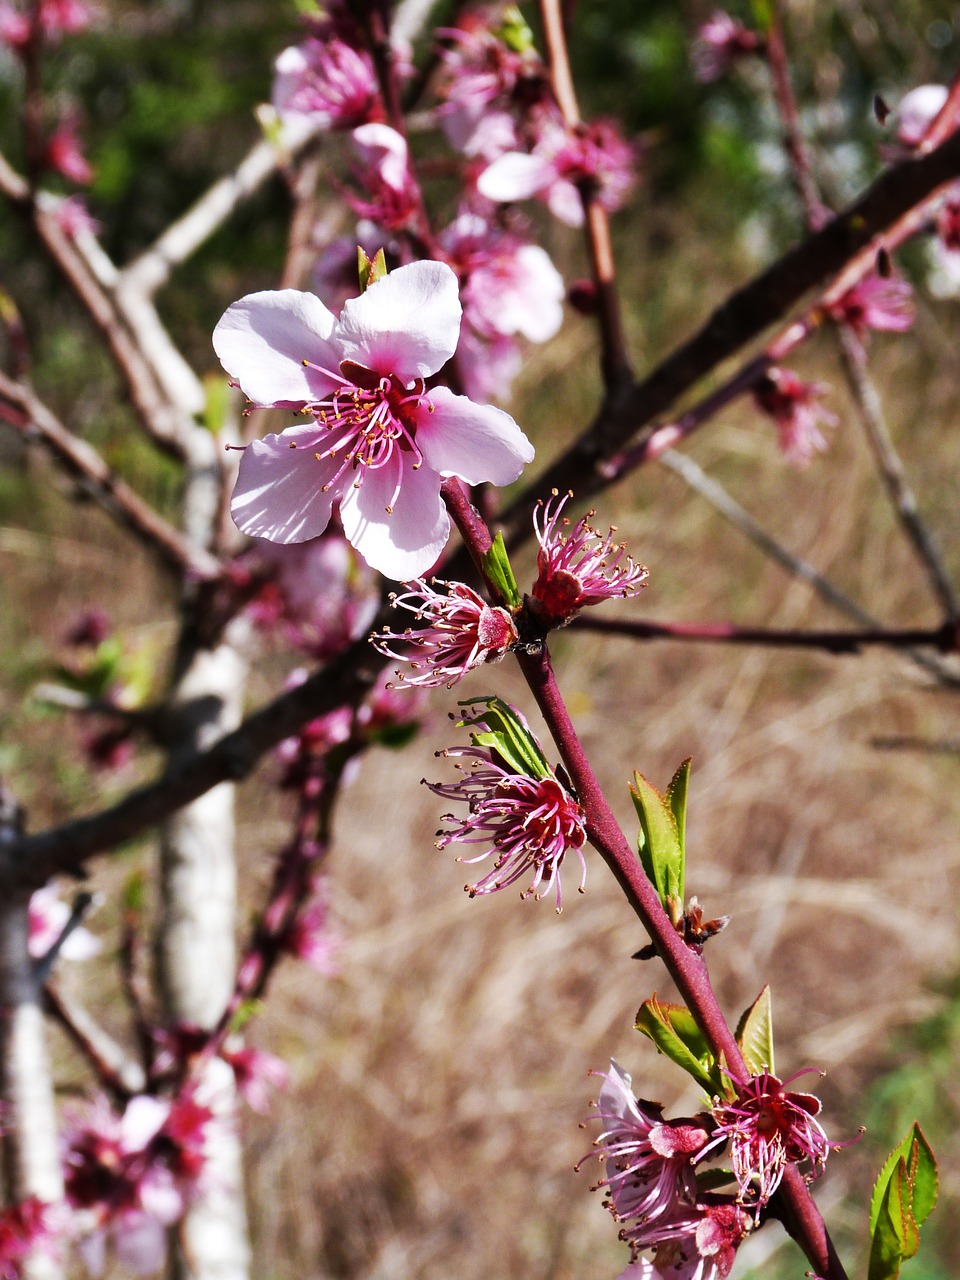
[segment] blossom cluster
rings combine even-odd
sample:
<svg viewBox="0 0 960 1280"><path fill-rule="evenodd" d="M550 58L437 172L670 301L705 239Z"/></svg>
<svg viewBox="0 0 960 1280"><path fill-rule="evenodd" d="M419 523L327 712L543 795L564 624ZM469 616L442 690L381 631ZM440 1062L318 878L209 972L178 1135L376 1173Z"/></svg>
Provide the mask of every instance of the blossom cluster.
<svg viewBox="0 0 960 1280"><path fill-rule="evenodd" d="M605 1163L605 1175L593 1188L605 1191L605 1204L620 1225L620 1236L631 1248L631 1264L619 1280L719 1280L730 1272L736 1252L780 1183L786 1164L809 1163L815 1177L821 1170L831 1147L815 1117L821 1106L815 1096L787 1091L784 1083L767 1071L736 1084L734 1101L715 1100L711 1110L687 1119L664 1120L660 1106L634 1097L631 1078L612 1060L597 1102L601 1130L591 1153ZM737 1189L732 1195L708 1191L695 1166L729 1145Z"/></svg>

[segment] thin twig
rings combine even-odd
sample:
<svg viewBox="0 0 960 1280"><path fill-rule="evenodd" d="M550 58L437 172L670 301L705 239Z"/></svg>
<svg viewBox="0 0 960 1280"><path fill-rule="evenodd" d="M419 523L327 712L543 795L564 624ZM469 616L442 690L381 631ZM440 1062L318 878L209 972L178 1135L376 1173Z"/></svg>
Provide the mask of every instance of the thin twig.
<svg viewBox="0 0 960 1280"><path fill-rule="evenodd" d="M834 654L857 654L865 647L880 647L902 649L914 646L930 646L945 652L960 652L956 630L951 623L936 629L919 629L805 630L742 627L731 623L685 623L605 619L582 615L572 624L574 629L627 636L643 640L663 639L692 642L759 645L764 647L814 649Z"/></svg>
<svg viewBox="0 0 960 1280"><path fill-rule="evenodd" d="M94 1071L99 1083L119 1100L126 1100L146 1088L146 1078L142 1069L126 1052L92 1017L87 1010L68 997L58 988L48 981L44 990L44 1009L60 1026Z"/></svg>
<svg viewBox="0 0 960 1280"><path fill-rule="evenodd" d="M865 629L882 630L882 624L821 574L810 563L795 555L769 533L714 479L710 477L688 456L669 450L661 456L660 461L679 476L749 538L764 554L778 563L792 575L808 583L822 599ZM913 662L935 675L942 684L960 689L960 674L939 659L911 648L908 653Z"/></svg>
<svg viewBox="0 0 960 1280"><path fill-rule="evenodd" d="M87 442L73 435L31 389L0 372L0 398L20 412L17 416L5 415L0 402L0 414L28 440L39 442L67 472L80 480L86 493L121 526L131 531L165 567L196 580L214 580L220 577L222 568L218 560L200 547L193 547L177 529L159 515L105 463L99 453Z"/></svg>

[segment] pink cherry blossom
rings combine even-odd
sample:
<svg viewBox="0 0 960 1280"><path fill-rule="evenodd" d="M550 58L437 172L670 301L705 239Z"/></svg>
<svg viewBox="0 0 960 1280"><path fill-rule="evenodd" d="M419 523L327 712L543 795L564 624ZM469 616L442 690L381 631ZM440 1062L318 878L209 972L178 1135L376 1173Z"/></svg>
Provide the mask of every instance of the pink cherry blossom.
<svg viewBox="0 0 960 1280"><path fill-rule="evenodd" d="M478 214L466 212L460 215L439 237L447 261L459 276L465 323L485 338L519 334L533 342L546 342L558 332L563 320L562 304L565 294L564 282L545 251L539 246L523 242L518 236L500 229Z"/></svg>
<svg viewBox="0 0 960 1280"><path fill-rule="evenodd" d="M785 1085L807 1072L799 1072L784 1082L766 1070L746 1080L731 1077L738 1090L734 1102L720 1102L711 1111L716 1124L712 1139L701 1155L729 1141L734 1173L738 1183L741 1201L755 1201L758 1210L767 1203L779 1185L787 1164L809 1161L816 1177L821 1173L830 1150L829 1140L815 1117L821 1109L821 1103L814 1095L787 1091Z"/></svg>
<svg viewBox="0 0 960 1280"><path fill-rule="evenodd" d="M566 624L583 608L613 598L633 596L642 589L648 570L628 556L624 543L614 543L615 528L602 537L587 521L596 513L591 511L581 518L569 533L562 530L571 522L561 514L570 492L558 500L557 490L546 504L538 504L534 514L534 530L540 546L537 558L538 577L530 594L528 606L540 625L546 630Z"/></svg>
<svg viewBox="0 0 960 1280"><path fill-rule="evenodd" d="M65 117L48 140L45 153L45 161L48 166L77 185L87 185L93 180L94 171L83 153L78 136L78 123L73 117Z"/></svg>
<svg viewBox="0 0 960 1280"><path fill-rule="evenodd" d="M598 1116L603 1129L594 1144L598 1157L606 1163L606 1176L594 1187L607 1189L606 1205L622 1227L621 1236L635 1252L694 1229L699 1217L696 1207L696 1181L691 1160L706 1145L709 1135L704 1121L664 1121L661 1106L634 1098L631 1078L611 1059L610 1071L604 1075L598 1103Z"/></svg>
<svg viewBox="0 0 960 1280"><path fill-rule="evenodd" d="M54 211L57 222L64 234L73 239L86 235L94 235L101 229L101 225L89 212L82 196L75 194L61 200Z"/></svg>
<svg viewBox="0 0 960 1280"><path fill-rule="evenodd" d="M55 1251L54 1243L58 1225L56 1208L34 1196L13 1203L0 1210L0 1280L22 1280L24 1273L23 1265L30 1254L38 1249L53 1255Z"/></svg>
<svg viewBox="0 0 960 1280"><path fill-rule="evenodd" d="M467 760L467 765L456 764L461 778L449 783L425 783L436 795L468 805L468 812L462 819L447 813L441 819L454 825L439 831L436 846L442 849L452 843L479 844L490 846L475 857L457 859L471 865L493 855L494 867L479 882L465 887L471 897L496 892L530 876L530 885L521 892L521 898L535 897L538 901L555 886L557 911L563 910L560 869L568 851L575 850L581 866L580 892L584 889L586 866L582 850L586 837L585 815L580 805L550 769L537 777L519 774L505 767L489 748L448 748L442 755ZM470 722L484 727L482 719ZM518 712L512 714L524 723Z"/></svg>
<svg viewBox="0 0 960 1280"><path fill-rule="evenodd" d="M496 159L477 177L477 192L494 202L511 202L538 196L544 199L554 216L571 226L581 226L584 219L581 187L593 192L603 208L612 211L620 207L633 181L634 151L622 138L614 121L600 120L569 130L553 113L542 113L536 127L537 140L531 152L507 152Z"/></svg>
<svg viewBox="0 0 960 1280"><path fill-rule="evenodd" d="M313 883L312 897L300 910L284 940L285 947L288 953L303 961L316 972L324 976L335 976L340 972L337 957L343 945L343 939L331 923L329 906L330 896L326 880L318 879Z"/></svg>
<svg viewBox="0 0 960 1280"><path fill-rule="evenodd" d="M870 276L859 282L830 307L830 313L833 318L850 325L861 339L868 330L904 332L912 326L916 314L910 282L898 277Z"/></svg>
<svg viewBox="0 0 960 1280"><path fill-rule="evenodd" d="M404 137L388 125L374 122L355 128L351 135L351 141L359 162L355 177L361 193L346 192L347 198L359 215L390 231L404 229L420 210L420 192L409 167L408 148Z"/></svg>
<svg viewBox="0 0 960 1280"><path fill-rule="evenodd" d="M697 79L704 83L709 83L720 79L740 57L757 50L762 43L758 34L745 27L741 22L722 10L716 10L708 21L699 28L692 52L692 62Z"/></svg>
<svg viewBox="0 0 960 1280"><path fill-rule="evenodd" d="M457 476L469 483L510 484L533 457L533 449L513 419L498 408L478 405L442 386L427 390L426 379L441 368L456 350L461 315L456 276L445 263L419 262L397 269L345 304L338 320L314 295L287 290L249 295L230 307L214 330L214 345L221 362L255 404L301 410L314 420L252 443L244 452L231 510L241 531L279 543L298 543L321 535L337 499L345 536L369 564L386 575L405 582L431 568L446 543L451 523L439 493L443 477Z"/></svg>
<svg viewBox="0 0 960 1280"><path fill-rule="evenodd" d="M416 580L408 585L416 589L391 597L392 605L412 612L419 625L399 631L384 630L371 636L371 642L385 656L409 663L412 674L397 672L402 687L452 687L469 671L487 662L501 658L519 637L513 620L506 610L488 604L467 584L434 579L435 585L447 589L439 592L422 580Z"/></svg>
<svg viewBox="0 0 960 1280"><path fill-rule="evenodd" d="M369 54L336 37L321 39L310 37L298 45L285 49L276 60L272 100L274 106L281 115L291 114L307 116L323 127L344 129L353 128L372 120L382 119L382 107L376 74Z"/></svg>
<svg viewBox="0 0 960 1280"><path fill-rule="evenodd" d="M780 447L789 461L800 467L806 466L817 452L824 452L828 447L828 443L819 428L820 424L832 426L837 424L836 416L817 403L829 388L823 383L805 383L794 373L786 368L770 368L754 389L754 398L758 407L772 418L778 429Z"/></svg>
<svg viewBox="0 0 960 1280"><path fill-rule="evenodd" d="M282 1059L271 1053L251 1047L231 1048L225 1047L220 1054L234 1072L237 1090L251 1108L259 1114L269 1114L273 1091L285 1089L289 1082L289 1071Z"/></svg>
<svg viewBox="0 0 960 1280"><path fill-rule="evenodd" d="M55 40L65 34L77 33L85 29L92 21L93 11L83 0L40 0L37 10L40 32L45 40ZM3 2L0 6L0 41L14 49L23 49L30 42L32 29L29 4L24 3L21 7Z"/></svg>
<svg viewBox="0 0 960 1280"><path fill-rule="evenodd" d="M375 575L341 534L329 531L320 538L289 545L261 541L236 563L263 583L245 610L261 629L281 628L285 640L320 660L330 658L367 631L376 614L381 599Z"/></svg>

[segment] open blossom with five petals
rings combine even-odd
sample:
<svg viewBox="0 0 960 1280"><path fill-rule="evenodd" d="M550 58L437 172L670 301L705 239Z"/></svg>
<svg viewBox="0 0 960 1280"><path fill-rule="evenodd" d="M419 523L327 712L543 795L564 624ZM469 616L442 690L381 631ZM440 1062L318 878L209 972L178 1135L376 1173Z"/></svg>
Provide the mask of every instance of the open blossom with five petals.
<svg viewBox="0 0 960 1280"><path fill-rule="evenodd" d="M634 1253L695 1229L699 1216L696 1206L696 1180L691 1161L710 1139L706 1122L698 1120L664 1121L660 1105L637 1099L633 1093L631 1077L612 1059L609 1072L605 1074L597 1106L602 1129L594 1144L598 1157L606 1163L606 1176L594 1187L607 1189L606 1205L622 1227L621 1238L629 1243Z"/></svg>
<svg viewBox="0 0 960 1280"><path fill-rule="evenodd" d="M324 532L337 499L345 536L370 565L396 580L409 581L432 567L446 543L451 523L439 492L444 477L456 476L469 483L510 484L533 457L533 448L510 415L494 407L478 405L442 386L427 390L426 382L455 352L462 313L456 276L445 263L419 262L395 270L346 303L338 320L314 295L290 290L252 294L229 307L214 331L214 346L224 366L254 403L303 411L313 420L252 443L244 451L231 508L236 524L247 534L282 543L303 542Z"/></svg>
<svg viewBox="0 0 960 1280"><path fill-rule="evenodd" d="M530 153L511 151L497 157L477 178L477 191L487 199L497 202L511 202L538 196L544 200L555 217L573 227L582 226L584 218L580 187L590 189L604 209L613 211L620 207L633 181L634 152L612 121L599 120L570 129L554 114L543 112L536 124L537 141Z"/></svg>
<svg viewBox="0 0 960 1280"><path fill-rule="evenodd" d="M408 584L415 589L391 597L392 605L412 612L420 625L396 633L386 629L371 636L371 642L385 656L409 663L413 674L397 673L402 685L427 687L452 686L469 671L487 662L501 658L519 637L513 620L505 609L488 604L467 584L434 579L435 586L447 588L441 592L421 579ZM391 646L402 645L399 651Z"/></svg>
<svg viewBox="0 0 960 1280"><path fill-rule="evenodd" d="M746 1080L731 1077L738 1090L734 1102L720 1102L711 1109L717 1128L704 1154L729 1140L733 1167L741 1200L756 1200L757 1208L765 1205L778 1187L787 1163L811 1162L815 1177L820 1175L830 1150L830 1144L816 1117L821 1109L820 1100L811 1094L788 1091L784 1086L807 1072L799 1072L784 1082L769 1072L765 1071Z"/></svg>
<svg viewBox="0 0 960 1280"><path fill-rule="evenodd" d="M587 522L595 513L591 510L568 532L564 531L570 522L561 513L570 496L569 492L557 501L558 494L555 489L552 499L534 510L534 530L540 546L537 557L538 577L528 598L528 607L545 630L564 625L583 608L609 599L632 596L641 590L648 573L645 567L635 562L626 552L624 544L613 542L614 528L603 537Z"/></svg>
<svg viewBox="0 0 960 1280"><path fill-rule="evenodd" d="M451 748L439 754L467 761L457 765L462 777L451 783L425 783L436 795L468 805L468 812L462 819L447 813L441 819L453 825L438 832L437 847L442 849L453 843L487 845L486 849L475 857L458 859L470 865L493 856L493 869L477 883L464 887L471 897L495 892L530 877L530 883L519 896L539 900L555 886L557 911L562 910L560 869L568 851L575 850L581 865L580 892L584 889L586 870L582 847L586 839L586 820L581 806L546 763L538 776L518 773L504 765L496 750L477 747ZM527 737L534 742L520 713L511 712ZM484 728L483 719L469 722Z"/></svg>
<svg viewBox="0 0 960 1280"><path fill-rule="evenodd" d="M817 452L824 452L829 444L818 427L822 424L836 426L837 417L818 403L828 387L821 383L804 383L794 372L779 367L769 369L754 389L754 399L759 408L773 419L778 429L780 447L789 461L800 467L806 466Z"/></svg>

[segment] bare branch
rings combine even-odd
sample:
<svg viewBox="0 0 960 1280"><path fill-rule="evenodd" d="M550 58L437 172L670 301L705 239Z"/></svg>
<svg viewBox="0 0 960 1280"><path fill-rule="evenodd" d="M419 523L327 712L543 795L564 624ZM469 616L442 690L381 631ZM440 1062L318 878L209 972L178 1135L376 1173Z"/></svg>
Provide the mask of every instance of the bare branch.
<svg viewBox="0 0 960 1280"><path fill-rule="evenodd" d="M935 629L923 629L805 630L744 627L729 623L679 623L609 619L583 615L571 625L577 630L622 635L641 640L670 640L705 643L760 645L764 647L818 649L834 654L857 654L865 647L908 648L914 646L931 646L946 652L955 652L960 648L955 628L951 624Z"/></svg>

